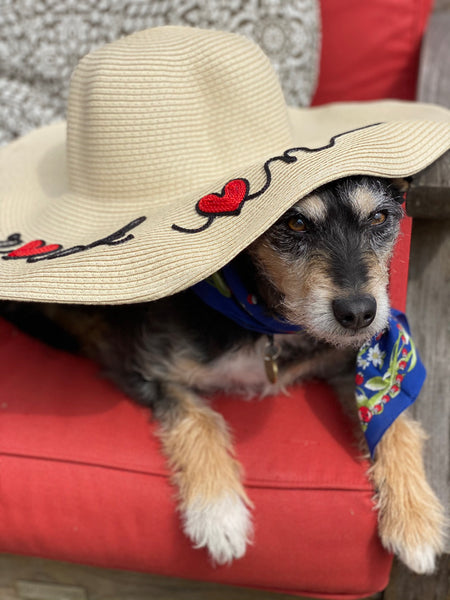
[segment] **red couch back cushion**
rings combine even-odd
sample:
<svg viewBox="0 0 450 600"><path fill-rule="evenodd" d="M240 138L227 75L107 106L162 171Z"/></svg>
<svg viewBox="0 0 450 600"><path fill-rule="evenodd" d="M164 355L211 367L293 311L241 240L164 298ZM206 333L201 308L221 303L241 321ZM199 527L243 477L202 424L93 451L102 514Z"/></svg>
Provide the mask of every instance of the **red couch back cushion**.
<svg viewBox="0 0 450 600"><path fill-rule="evenodd" d="M330 102L368 100L387 98L408 99L415 99L419 55L422 39L433 0L339 0L320 0L322 23L322 46L319 81L313 101L314 106Z"/></svg>

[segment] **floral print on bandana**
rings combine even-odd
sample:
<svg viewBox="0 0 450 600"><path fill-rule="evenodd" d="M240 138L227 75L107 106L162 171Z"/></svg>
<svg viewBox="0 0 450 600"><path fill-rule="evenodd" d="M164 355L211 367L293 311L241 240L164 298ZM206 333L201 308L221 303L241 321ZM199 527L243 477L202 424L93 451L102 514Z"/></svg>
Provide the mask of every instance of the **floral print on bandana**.
<svg viewBox="0 0 450 600"><path fill-rule="evenodd" d="M419 359L414 343L410 336L406 320L402 314L397 311L392 311L387 332L380 334L372 341L362 346L357 355L355 380L356 384L355 393L360 421L372 452L375 446L371 431L376 432L375 436L378 442L386 428L382 423L387 418L388 426L407 406L413 402L419 391L425 376L425 370ZM385 412L389 413L386 418L382 417Z"/></svg>

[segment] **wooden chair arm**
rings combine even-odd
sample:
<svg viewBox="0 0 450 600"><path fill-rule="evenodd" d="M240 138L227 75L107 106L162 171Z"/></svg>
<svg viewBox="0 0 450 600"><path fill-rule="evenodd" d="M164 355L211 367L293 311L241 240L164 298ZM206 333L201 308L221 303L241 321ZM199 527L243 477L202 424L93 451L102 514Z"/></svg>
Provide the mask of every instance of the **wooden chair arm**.
<svg viewBox="0 0 450 600"><path fill-rule="evenodd" d="M430 18L422 48L419 71L417 100L441 105L450 108L450 10L436 12ZM413 180L406 206L408 214L414 217L427 218L450 218L450 152L447 153Z"/></svg>
<svg viewBox="0 0 450 600"><path fill-rule="evenodd" d="M429 167L420 173L413 181L406 200L406 208L407 214L413 217L431 219L446 219L450 218L450 151L449 151Z"/></svg>

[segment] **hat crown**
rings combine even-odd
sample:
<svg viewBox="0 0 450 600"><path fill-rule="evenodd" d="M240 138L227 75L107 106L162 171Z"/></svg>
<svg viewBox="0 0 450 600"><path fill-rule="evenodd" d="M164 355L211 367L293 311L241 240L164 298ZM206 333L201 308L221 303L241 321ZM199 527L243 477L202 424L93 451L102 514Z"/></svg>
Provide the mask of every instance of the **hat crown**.
<svg viewBox="0 0 450 600"><path fill-rule="evenodd" d="M188 191L195 191L264 156L273 155L275 148L284 149L292 144L286 108L280 86L268 59L255 44L236 34L180 27L162 27L139 32L108 45L84 57L72 76L68 108L68 136L67 153L70 190L85 197L124 200L143 200L154 206L182 196Z"/></svg>

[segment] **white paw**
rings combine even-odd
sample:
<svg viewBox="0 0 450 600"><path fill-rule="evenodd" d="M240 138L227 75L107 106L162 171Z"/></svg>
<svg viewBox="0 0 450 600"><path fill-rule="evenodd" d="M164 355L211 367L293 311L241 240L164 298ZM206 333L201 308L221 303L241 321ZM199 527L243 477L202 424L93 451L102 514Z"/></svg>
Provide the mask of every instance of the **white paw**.
<svg viewBox="0 0 450 600"><path fill-rule="evenodd" d="M405 549L407 548L397 549L396 553L405 565L414 572L418 574L431 574L435 571L437 554L432 545L425 545L410 549Z"/></svg>
<svg viewBox="0 0 450 600"><path fill-rule="evenodd" d="M252 528L249 510L241 498L236 493L230 493L213 502L194 501L184 512L184 533L193 541L195 549L206 547L214 563L221 564L229 563L234 559L241 558L245 553L247 544L250 543Z"/></svg>
<svg viewBox="0 0 450 600"><path fill-rule="evenodd" d="M379 515L379 532L384 547L395 554L410 570L418 574L431 574L435 571L437 559L444 550L446 522L442 505L426 481L418 481L414 489L403 488L403 495L401 499L385 496L382 509Z"/></svg>
<svg viewBox="0 0 450 600"><path fill-rule="evenodd" d="M387 550L394 553L409 569L418 574L431 574L435 571L437 558L443 552L444 540L443 530L437 522L429 522L425 519L420 520L411 518L404 526L395 532L384 531L381 537L383 544Z"/></svg>

